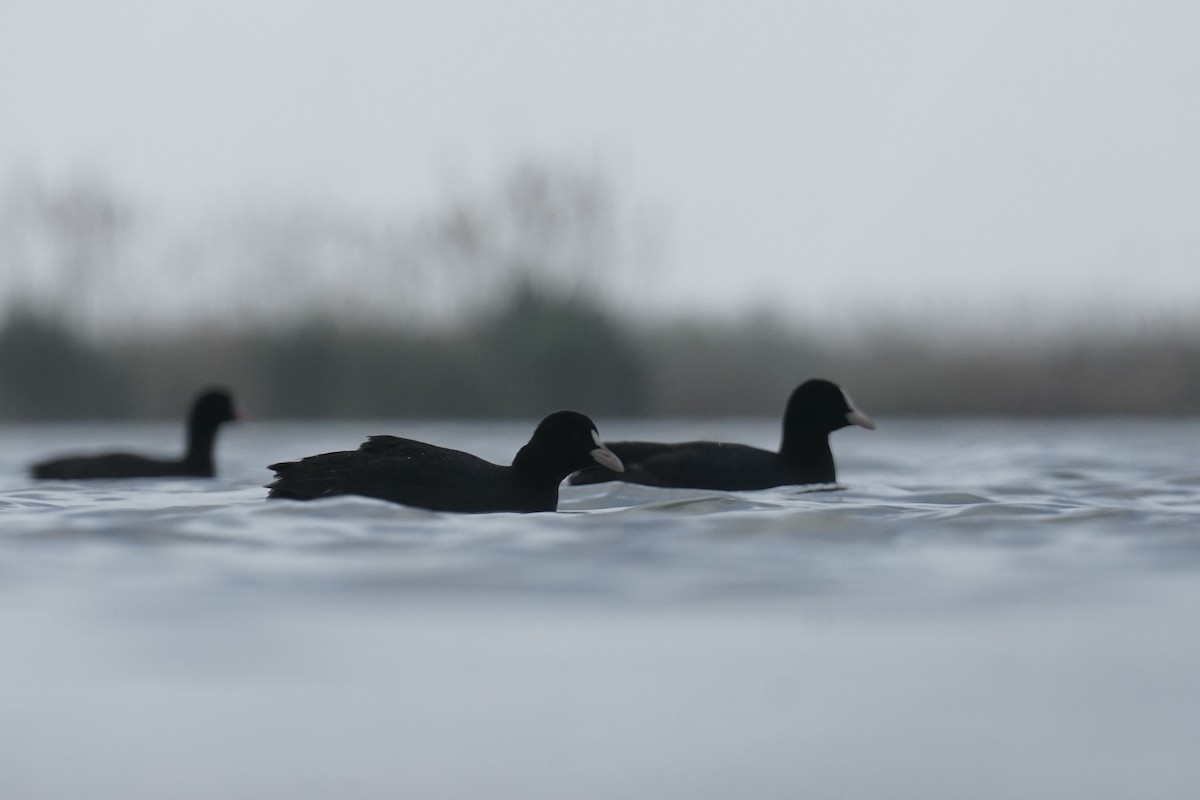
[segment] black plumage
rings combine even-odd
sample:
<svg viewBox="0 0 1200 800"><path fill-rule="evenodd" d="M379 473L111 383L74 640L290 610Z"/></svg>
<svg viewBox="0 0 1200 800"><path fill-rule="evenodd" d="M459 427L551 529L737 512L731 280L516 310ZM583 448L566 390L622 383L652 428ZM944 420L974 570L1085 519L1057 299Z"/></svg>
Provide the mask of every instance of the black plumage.
<svg viewBox="0 0 1200 800"><path fill-rule="evenodd" d="M620 474L595 465L571 475L571 484L589 484L616 480L652 486L720 490L752 490L784 485L831 483L836 482L836 469L828 441L829 433L852 424L873 430L874 423L854 407L846 393L833 382L813 378L794 389L785 410L782 441L778 453L740 444L705 441L677 443L638 442L613 442L608 446L623 462L625 469Z"/></svg>
<svg viewBox="0 0 1200 800"><path fill-rule="evenodd" d="M356 450L315 455L297 461L271 464L278 477L269 485L269 497L305 500L344 494L360 495L433 510L463 512L521 512L556 511L559 486L567 475L592 463L619 471L623 465L600 440L591 419L577 412L561 411L547 416L537 427L529 442L518 451L511 466L500 466L464 452L395 436L372 436Z"/></svg>
<svg viewBox="0 0 1200 800"><path fill-rule="evenodd" d="M200 393L194 401L188 418L186 450L182 458L174 459L157 458L122 452L92 455L70 456L41 462L30 467L33 478L66 480L156 477L212 477L216 474L213 453L218 428L224 423L238 418L231 395L227 389L213 388Z"/></svg>

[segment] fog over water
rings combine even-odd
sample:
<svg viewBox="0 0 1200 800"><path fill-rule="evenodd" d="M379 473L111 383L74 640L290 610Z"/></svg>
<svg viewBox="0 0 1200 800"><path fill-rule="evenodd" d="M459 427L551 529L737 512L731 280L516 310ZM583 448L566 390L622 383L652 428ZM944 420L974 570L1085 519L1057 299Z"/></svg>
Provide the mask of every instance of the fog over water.
<svg viewBox="0 0 1200 800"><path fill-rule="evenodd" d="M1200 9L1189 4L1096 2L958 4L917 0L883 7L875 3L609 3L567 8L542 0L495 4L466 0L425 7L372 3L129 2L117 13L90 3L11 1L0 6L0 178L59 186L86 175L109 181L147 212L137 237L178 224L204 237L204 221L244 208L332 207L353 220L402 219L492 185L512 163L530 155L598 170L617 185L622 212L641 221L631 272L657 265L618 287L628 308L727 315L768 305L792 318L848 325L885 315L925 325L968 322L1037 329L1087 319L1107 327L1190 313L1200 298L1200 242L1193 223L1200 203L1199 53L1193 43ZM0 288L25 280L9 260L0 267ZM196 272L238 268L214 256ZM144 244L146 271L155 270L155 247Z"/></svg>

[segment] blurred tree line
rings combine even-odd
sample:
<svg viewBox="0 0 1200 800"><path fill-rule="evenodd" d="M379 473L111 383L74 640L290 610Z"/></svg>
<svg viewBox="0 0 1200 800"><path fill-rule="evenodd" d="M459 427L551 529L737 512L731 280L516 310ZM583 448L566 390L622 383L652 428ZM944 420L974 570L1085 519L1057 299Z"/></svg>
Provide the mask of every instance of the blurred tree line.
<svg viewBox="0 0 1200 800"><path fill-rule="evenodd" d="M116 344L84 340L59 320L24 311L11 314L0 332L0 414L6 420L176 416L194 390L205 383L220 382L234 387L259 417L413 416L494 417L536 415L559 408L587 408L609 414L636 415L649 409L649 378L645 361L632 337L598 307L571 297L549 296L522 284L496 310L462 329L447 333L400 332L320 318L259 332L190 333Z"/></svg>
<svg viewBox="0 0 1200 800"><path fill-rule="evenodd" d="M535 417L559 408L575 408L597 416L682 415L777 415L795 384L817 374L843 383L872 414L940 415L1195 414L1200 408L1200 327L1180 325L1137 336L1058 338L1048 342L967 342L938 346L910 330L880 328L846 344L807 334L759 315L733 323L633 319L616 311L614 286L636 284L646 267L630 244L630 225L603 174L558 164L524 163L488 192L448 201L443 209L403 225L315 209L244 213L172 239L156 251L136 244L145 221L112 189L92 179L48 187L31 180L9 187L0 210L0 274L6 294L0 312L0 421L177 416L197 387L218 381L234 387L258 417Z"/></svg>

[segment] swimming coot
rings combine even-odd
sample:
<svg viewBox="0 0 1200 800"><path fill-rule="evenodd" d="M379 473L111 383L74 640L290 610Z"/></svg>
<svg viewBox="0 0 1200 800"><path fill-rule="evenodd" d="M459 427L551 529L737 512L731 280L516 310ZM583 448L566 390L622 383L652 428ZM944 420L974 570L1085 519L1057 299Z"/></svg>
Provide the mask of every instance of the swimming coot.
<svg viewBox="0 0 1200 800"><path fill-rule="evenodd" d="M753 490L785 485L832 483L836 481L835 465L828 443L828 434L850 424L874 430L874 422L854 407L847 394L837 384L821 379L811 379L798 386L789 399L783 421L783 435L779 452L772 452L747 445L702 441L669 444L650 442L616 442L608 445L626 466L621 474L594 465L571 476L570 484L588 484L617 480L652 486L722 490Z"/></svg>
<svg viewBox="0 0 1200 800"><path fill-rule="evenodd" d="M34 478L67 480L156 477L213 477L215 473L213 450L217 431L222 424L239 418L229 391L222 388L213 388L201 392L194 401L187 424L187 449L182 459L160 459L127 453L116 453L74 456L45 461L31 466L31 473Z"/></svg>
<svg viewBox="0 0 1200 800"><path fill-rule="evenodd" d="M544 418L527 444L518 451L511 466L499 466L467 453L394 436L371 436L356 450L313 455L299 461L271 464L278 477L269 485L269 497L304 500L343 494L361 495L432 510L462 512L527 512L556 511L559 485L568 474L591 464L599 464L616 474L623 468L619 459L600 441L594 424L587 416L571 411L559 411Z"/></svg>

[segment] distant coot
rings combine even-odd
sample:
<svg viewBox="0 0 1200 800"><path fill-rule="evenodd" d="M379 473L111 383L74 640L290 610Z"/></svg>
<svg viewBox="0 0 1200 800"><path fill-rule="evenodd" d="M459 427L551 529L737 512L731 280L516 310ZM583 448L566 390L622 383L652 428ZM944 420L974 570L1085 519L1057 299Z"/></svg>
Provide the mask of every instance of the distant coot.
<svg viewBox="0 0 1200 800"><path fill-rule="evenodd" d="M874 430L874 422L854 407L846 393L833 382L812 378L795 389L785 409L782 442L778 453L745 445L702 441L680 443L616 442L608 445L626 466L621 474L594 465L571 476L571 484L589 484L617 480L652 486L722 490L753 490L785 485L832 483L836 481L835 467L827 435L850 424Z"/></svg>
<svg viewBox="0 0 1200 800"><path fill-rule="evenodd" d="M394 436L372 436L356 450L314 455L297 461L272 464L277 477L269 486L269 497L303 500L346 494L360 495L433 510L461 512L523 512L556 511L559 485L569 473L597 463L616 474L623 469L621 462L600 440L594 424L587 416L571 411L559 411L544 418L537 427L528 443L518 451L511 466L499 466L467 453Z"/></svg>
<svg viewBox="0 0 1200 800"><path fill-rule="evenodd" d="M182 459L160 459L127 453L114 453L95 455L81 455L45 461L31 466L33 478L65 480L158 477L213 477L215 473L213 451L217 431L221 424L238 418L230 393L226 389L214 388L202 392L195 398L187 424L187 449Z"/></svg>

